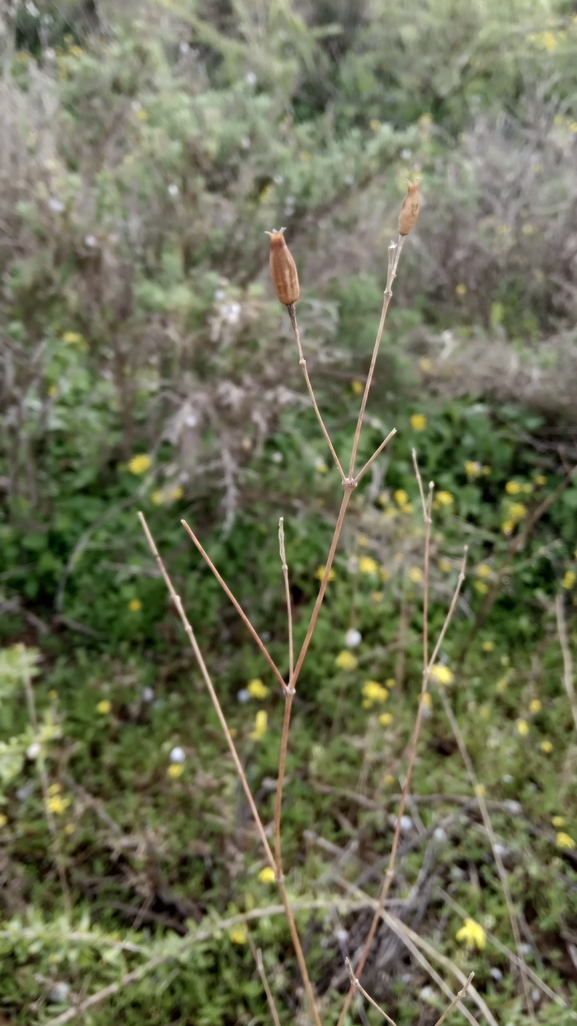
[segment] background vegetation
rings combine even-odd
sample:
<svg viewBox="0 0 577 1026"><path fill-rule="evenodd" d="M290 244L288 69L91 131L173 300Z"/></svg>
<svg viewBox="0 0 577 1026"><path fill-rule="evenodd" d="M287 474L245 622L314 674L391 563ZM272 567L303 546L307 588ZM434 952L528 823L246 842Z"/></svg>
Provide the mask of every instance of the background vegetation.
<svg viewBox="0 0 577 1026"><path fill-rule="evenodd" d="M284 515L297 638L308 621L341 493L304 391L290 329L268 283L266 230L284 223L303 283L299 318L311 374L334 439L349 445L378 320L389 245L407 176L422 178L423 206L417 228L405 245L369 410L366 457L394 425L399 437L359 490L300 686L289 756L284 844L288 878L326 1023L337 1020L345 954L362 946L386 853L420 686L422 522L409 450L416 445L423 474L436 482L431 630L441 626L467 542L470 572L443 653L438 685L447 689L489 804L521 922L527 962L552 990L533 995L539 1023L566 1024L577 1006L577 725L564 687L576 634L577 533L575 324L577 312L577 7L561 0L183 0L61 3L11 1L0 11L0 406L0 691L1 1012L6 1023L46 1024L86 996L157 958L159 962L84 1016L86 1023L249 1023L269 1016L245 933L248 913L285 1021L305 1021L298 973L283 916L258 912L277 903L275 887L259 878L261 852L200 678L137 524L136 510L144 510L202 643L265 821L271 817L282 713L276 687L244 629L179 525L186 516L281 664L287 643L276 522ZM516 977L498 944L514 947L505 902L465 765L435 692L421 739L394 897L398 916L468 973L502 1026L526 1022ZM444 1000L415 959L383 929L365 983L398 1023L433 1024ZM489 938L484 949L455 938L469 915ZM70 934L54 853L60 851L74 911ZM38 767L45 764L55 838L50 836ZM23 691L30 677L40 723L31 723Z"/></svg>

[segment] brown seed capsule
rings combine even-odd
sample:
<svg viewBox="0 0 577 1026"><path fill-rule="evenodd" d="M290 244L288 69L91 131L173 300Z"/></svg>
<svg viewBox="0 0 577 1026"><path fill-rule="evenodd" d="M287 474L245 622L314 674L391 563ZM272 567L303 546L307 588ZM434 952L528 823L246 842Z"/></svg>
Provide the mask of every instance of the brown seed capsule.
<svg viewBox="0 0 577 1026"><path fill-rule="evenodd" d="M408 191L403 201L400 212L398 225L400 235L405 236L409 234L417 219L420 206L419 181L414 183L408 182Z"/></svg>
<svg viewBox="0 0 577 1026"><path fill-rule="evenodd" d="M290 306L298 301L300 292L297 269L293 258L287 246L284 236L285 227L277 231L267 232L270 237L270 269L272 279L279 301L285 305Z"/></svg>

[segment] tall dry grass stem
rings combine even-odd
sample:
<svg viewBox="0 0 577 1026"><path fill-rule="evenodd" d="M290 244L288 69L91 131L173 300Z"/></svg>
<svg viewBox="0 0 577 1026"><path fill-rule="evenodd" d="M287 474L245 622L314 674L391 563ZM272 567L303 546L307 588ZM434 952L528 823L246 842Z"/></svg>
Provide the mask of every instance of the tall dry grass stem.
<svg viewBox="0 0 577 1026"><path fill-rule="evenodd" d="M559 639L563 661L563 682L567 695L574 723L575 728L577 731L577 698L575 692L573 676L573 662L567 632L564 607L564 597L561 591L556 595L555 605L557 626Z"/></svg>

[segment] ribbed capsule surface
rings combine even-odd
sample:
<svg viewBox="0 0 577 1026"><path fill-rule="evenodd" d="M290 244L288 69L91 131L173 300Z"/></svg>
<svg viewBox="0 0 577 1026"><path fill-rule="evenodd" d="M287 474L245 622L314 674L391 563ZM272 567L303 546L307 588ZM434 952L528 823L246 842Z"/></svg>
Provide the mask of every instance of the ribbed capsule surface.
<svg viewBox="0 0 577 1026"><path fill-rule="evenodd" d="M270 237L270 269L272 279L278 299L283 304L289 306L297 302L300 295L300 291L297 268L284 238L284 228L267 233Z"/></svg>
<svg viewBox="0 0 577 1026"><path fill-rule="evenodd" d="M419 182L414 183L408 183L408 191L403 201L399 216L399 233L402 237L408 235L414 226L418 216L420 205Z"/></svg>

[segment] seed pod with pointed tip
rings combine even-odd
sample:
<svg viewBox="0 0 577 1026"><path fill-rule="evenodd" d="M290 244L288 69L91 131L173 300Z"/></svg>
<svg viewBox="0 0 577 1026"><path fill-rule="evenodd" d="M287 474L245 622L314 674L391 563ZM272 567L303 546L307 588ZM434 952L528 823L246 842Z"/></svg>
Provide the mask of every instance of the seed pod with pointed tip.
<svg viewBox="0 0 577 1026"><path fill-rule="evenodd" d="M284 236L285 227L277 231L267 232L270 237L270 269L272 279L279 301L285 305L291 306L297 302L300 294L300 290L297 269L293 258L287 246Z"/></svg>
<svg viewBox="0 0 577 1026"><path fill-rule="evenodd" d="M420 206L419 181L413 183L409 182L407 194L404 199L400 210L398 226L399 226L399 235L404 236L408 235L414 226L418 216Z"/></svg>

